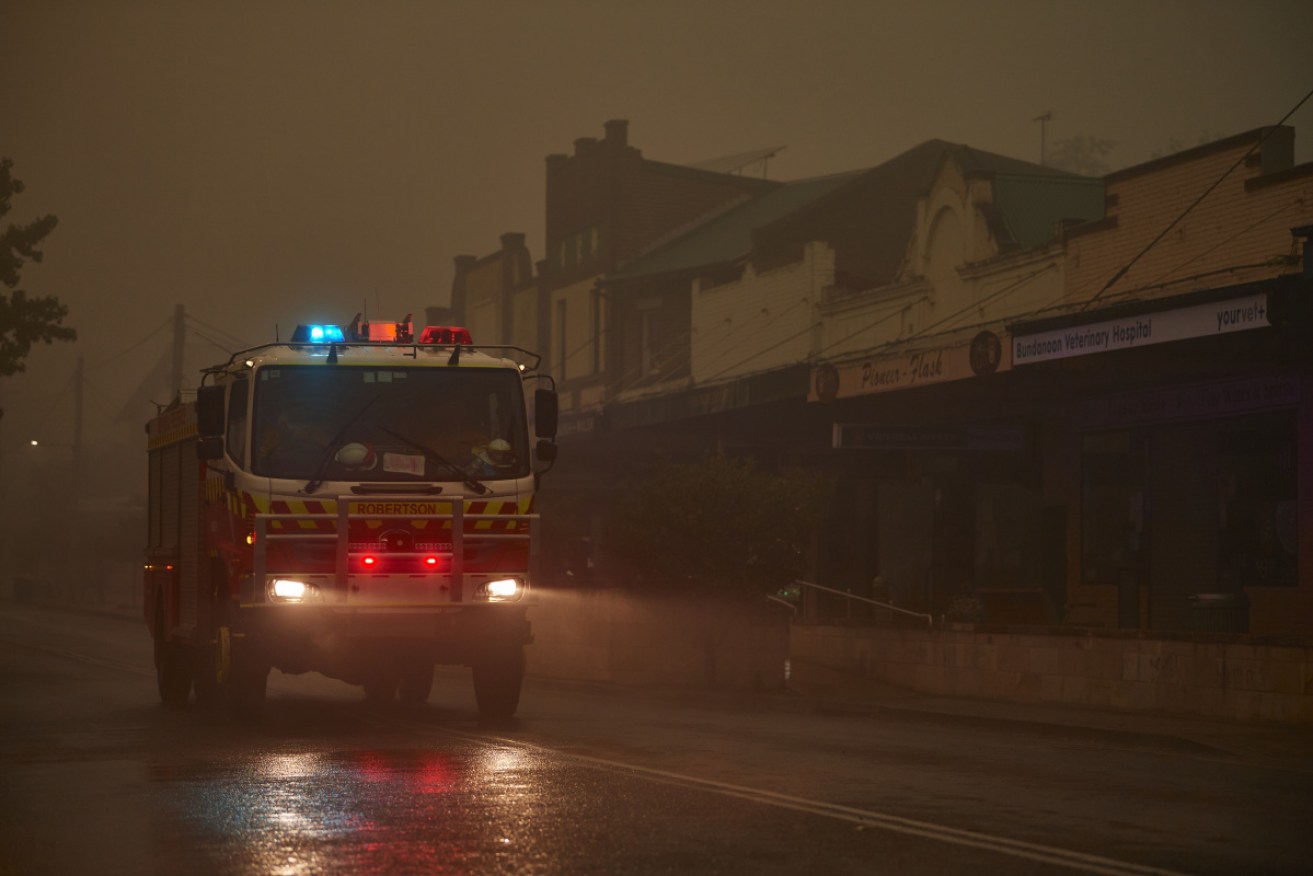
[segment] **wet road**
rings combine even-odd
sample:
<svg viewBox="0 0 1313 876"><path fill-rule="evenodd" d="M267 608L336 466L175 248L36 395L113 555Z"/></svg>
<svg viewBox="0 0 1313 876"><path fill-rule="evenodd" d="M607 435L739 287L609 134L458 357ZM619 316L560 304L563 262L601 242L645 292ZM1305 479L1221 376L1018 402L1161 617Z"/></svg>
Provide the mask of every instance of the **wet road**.
<svg viewBox="0 0 1313 876"><path fill-rule="evenodd" d="M756 702L728 706L531 681L516 721L498 727L480 726L465 673L440 673L428 708L382 712L366 708L359 690L315 676L272 677L265 720L254 728L237 727L197 707L177 713L156 704L148 638L142 625L116 618L0 607L0 874L625 873L1304 873L1313 847L1305 825L1313 798L1313 773L1199 751L1109 743L1095 736L799 712Z"/></svg>

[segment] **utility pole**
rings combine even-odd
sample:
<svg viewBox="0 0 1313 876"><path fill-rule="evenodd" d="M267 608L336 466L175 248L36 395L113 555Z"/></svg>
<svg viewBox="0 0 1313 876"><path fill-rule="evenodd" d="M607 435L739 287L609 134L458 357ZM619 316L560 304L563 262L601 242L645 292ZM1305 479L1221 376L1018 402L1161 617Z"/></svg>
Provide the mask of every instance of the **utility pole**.
<svg viewBox="0 0 1313 876"><path fill-rule="evenodd" d="M76 364L74 380L74 419L72 437L72 464L75 495L75 501L81 493L81 468L83 441L84 374L84 356L78 355Z"/></svg>
<svg viewBox="0 0 1313 876"><path fill-rule="evenodd" d="M1040 123L1040 157L1039 164L1046 167L1046 131L1047 125L1052 119L1052 110L1046 110L1040 115L1031 120Z"/></svg>
<svg viewBox="0 0 1313 876"><path fill-rule="evenodd" d="M87 568L82 552L84 548L81 499L83 495L82 475L84 375L84 359L80 354L77 358L73 380L74 400L74 414L71 445L71 482L69 492L70 511L73 525L69 534L69 551L71 558L69 580L65 583L76 602L84 601L89 594L90 583L85 574ZM98 597L103 598L102 592Z"/></svg>
<svg viewBox="0 0 1313 876"><path fill-rule="evenodd" d="M170 401L180 397L183 382L185 327L185 310L183 304L178 304L175 308L173 336L172 363L170 386Z"/></svg>

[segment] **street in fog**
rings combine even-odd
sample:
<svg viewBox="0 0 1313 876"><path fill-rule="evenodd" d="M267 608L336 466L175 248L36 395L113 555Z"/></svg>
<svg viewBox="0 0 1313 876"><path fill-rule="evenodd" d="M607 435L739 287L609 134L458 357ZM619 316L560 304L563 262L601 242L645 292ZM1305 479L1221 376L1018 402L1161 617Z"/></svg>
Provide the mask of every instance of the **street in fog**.
<svg viewBox="0 0 1313 876"><path fill-rule="evenodd" d="M1164 873L1304 873L1311 847L1304 816L1313 800L1309 758L1248 755L1173 739L903 714L810 709L786 695L746 698L653 694L529 680L517 719L501 726L480 725L465 671L441 672L428 706L415 710L371 710L357 689L314 676L273 676L264 720L254 728L235 725L194 705L175 711L158 705L145 626L132 619L7 606L0 610L0 873L666 873Z"/></svg>

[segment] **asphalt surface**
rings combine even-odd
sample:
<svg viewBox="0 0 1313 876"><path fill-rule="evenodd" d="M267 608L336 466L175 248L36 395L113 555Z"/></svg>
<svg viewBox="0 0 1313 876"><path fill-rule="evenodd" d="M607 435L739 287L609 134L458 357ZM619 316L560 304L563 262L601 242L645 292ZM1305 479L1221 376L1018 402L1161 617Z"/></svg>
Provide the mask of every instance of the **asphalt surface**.
<svg viewBox="0 0 1313 876"><path fill-rule="evenodd" d="M766 693L654 690L529 678L521 719L492 727L477 720L466 670L443 669L429 705L419 710L371 710L357 689L315 675L271 677L271 702L259 727L233 727L195 707L168 711L154 701L148 639L138 621L25 610L16 612L0 641L4 778L0 783L0 873L174 873L609 872L995 874L1078 872L1118 874L1300 873L1313 850L1302 822L1313 780L1308 732L1299 729L932 697L794 665L788 690Z"/></svg>
<svg viewBox="0 0 1313 876"><path fill-rule="evenodd" d="M1121 746L1228 757L1271 766L1313 771L1313 727L1218 720L1166 713L1126 711L942 696L918 691L793 660L789 677L779 692L706 691L694 689L646 690L642 693L689 703L813 712L818 714L878 716L886 720L902 720L999 728L1011 726L1026 733L1111 742ZM76 611L136 618L139 610L131 605L73 607ZM537 677L536 682L547 686L608 688L623 692L622 686Z"/></svg>

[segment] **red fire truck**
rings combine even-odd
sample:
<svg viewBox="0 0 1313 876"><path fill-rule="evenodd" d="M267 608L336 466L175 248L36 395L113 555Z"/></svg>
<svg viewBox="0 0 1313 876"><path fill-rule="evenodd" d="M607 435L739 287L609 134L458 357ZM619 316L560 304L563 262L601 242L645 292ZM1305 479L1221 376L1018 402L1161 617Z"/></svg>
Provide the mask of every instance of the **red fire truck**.
<svg viewBox="0 0 1313 876"><path fill-rule="evenodd" d="M194 689L198 700L222 703L239 718L259 715L272 667L291 674L314 671L362 686L369 701L417 704L428 699L436 664L469 665L479 710L485 717L508 718L518 706L530 630L526 599L534 526L533 499L540 479L555 459L556 397L551 377L537 372L538 356L518 348L475 346L465 328L432 325L415 337L410 323L362 323L358 318L349 326L299 326L288 341L248 349L205 371L194 400L176 400L148 423L149 508L144 583L144 617L153 637L159 694L165 704L182 705Z"/></svg>

